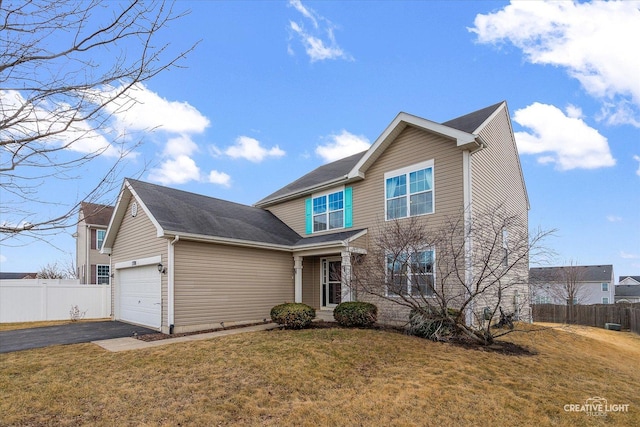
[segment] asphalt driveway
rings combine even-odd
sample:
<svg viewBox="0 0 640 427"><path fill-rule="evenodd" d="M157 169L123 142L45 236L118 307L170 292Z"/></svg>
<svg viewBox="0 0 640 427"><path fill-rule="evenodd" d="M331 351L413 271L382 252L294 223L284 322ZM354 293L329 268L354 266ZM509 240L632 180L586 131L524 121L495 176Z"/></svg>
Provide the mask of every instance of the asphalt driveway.
<svg viewBox="0 0 640 427"><path fill-rule="evenodd" d="M95 322L84 322L53 326L7 331L0 332L0 353L5 353L57 345L82 343L107 339L128 337L153 333L157 333L157 331L138 326L115 321L99 321Z"/></svg>

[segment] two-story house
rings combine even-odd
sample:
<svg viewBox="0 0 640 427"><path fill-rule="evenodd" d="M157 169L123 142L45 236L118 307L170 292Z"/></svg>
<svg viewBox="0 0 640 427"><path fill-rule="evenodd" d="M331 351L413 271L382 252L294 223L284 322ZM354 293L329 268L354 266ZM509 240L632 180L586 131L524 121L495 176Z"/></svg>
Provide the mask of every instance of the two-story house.
<svg viewBox="0 0 640 427"><path fill-rule="evenodd" d="M77 276L81 284L109 284L110 276L110 259L108 255L100 252L106 233L110 218L113 213L114 207L105 205L82 202L80 208L77 229L73 236L76 240L76 262Z"/></svg>
<svg viewBox="0 0 640 427"><path fill-rule="evenodd" d="M114 318L158 329L166 333L193 331L266 320L272 307L286 301L303 302L319 310L332 310L338 303L364 297L355 293L351 280L352 262L367 255L380 223L413 219L438 223L463 212L471 217L475 211L498 204L518 217L526 230L529 205L506 102L502 102L443 123L438 123L404 113L398 114L367 151L324 165L269 195L252 207L130 179L125 180L105 237L103 251L111 256ZM420 259L429 264L439 254L425 247ZM525 284L519 295L528 295ZM467 242L470 256L473 242Z"/></svg>
<svg viewBox="0 0 640 427"><path fill-rule="evenodd" d="M595 304L614 304L615 283L613 265L591 265L585 266L572 265L568 266L546 267L530 268L530 276L532 299L533 304L552 304L567 305L570 298L576 304L586 305Z"/></svg>

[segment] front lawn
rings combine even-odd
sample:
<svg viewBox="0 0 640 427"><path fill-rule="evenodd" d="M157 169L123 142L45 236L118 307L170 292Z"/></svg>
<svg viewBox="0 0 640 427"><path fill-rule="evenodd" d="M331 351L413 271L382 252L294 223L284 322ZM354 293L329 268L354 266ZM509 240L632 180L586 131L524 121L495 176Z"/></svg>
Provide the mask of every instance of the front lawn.
<svg viewBox="0 0 640 427"><path fill-rule="evenodd" d="M640 337L634 334L577 327L569 331L556 329L506 336L509 340L527 347L537 354L513 356L439 343L380 330L318 329L295 331L276 330L223 337L207 341L173 344L148 350L110 353L93 344L67 345L0 355L0 425L170 425L291 425L302 426L333 425L438 425L442 426L547 425L569 426L592 425L640 425L640 369ZM565 411L565 404L583 404L592 397L606 398L609 404L629 404L629 412L597 416Z"/></svg>

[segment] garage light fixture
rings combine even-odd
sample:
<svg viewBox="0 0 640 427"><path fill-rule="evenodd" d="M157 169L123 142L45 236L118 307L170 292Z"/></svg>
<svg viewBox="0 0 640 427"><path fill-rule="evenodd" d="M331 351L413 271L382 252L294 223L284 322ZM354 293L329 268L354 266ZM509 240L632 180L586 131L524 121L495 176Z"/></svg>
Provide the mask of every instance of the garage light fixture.
<svg viewBox="0 0 640 427"><path fill-rule="evenodd" d="M163 265L162 263L158 263L157 268L160 273L164 274L166 273L166 269Z"/></svg>

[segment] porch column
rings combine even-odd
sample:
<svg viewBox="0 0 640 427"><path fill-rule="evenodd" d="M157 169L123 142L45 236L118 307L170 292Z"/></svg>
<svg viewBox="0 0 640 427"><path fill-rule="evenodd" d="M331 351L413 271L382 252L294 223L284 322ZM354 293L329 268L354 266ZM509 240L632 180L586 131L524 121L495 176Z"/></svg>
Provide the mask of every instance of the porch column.
<svg viewBox="0 0 640 427"><path fill-rule="evenodd" d="M295 289L294 294L294 298L296 303L302 303L302 271L303 257L299 256L294 256L294 269L295 273L294 278L294 287Z"/></svg>
<svg viewBox="0 0 640 427"><path fill-rule="evenodd" d="M351 288L351 252L345 251L341 253L341 264L342 268L341 281L341 301L346 302L353 301L355 296L354 295Z"/></svg>

